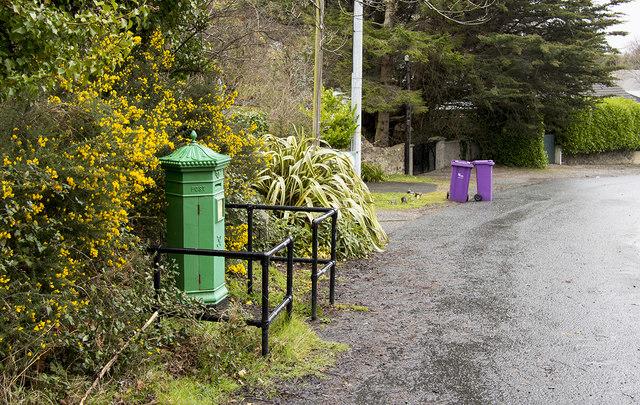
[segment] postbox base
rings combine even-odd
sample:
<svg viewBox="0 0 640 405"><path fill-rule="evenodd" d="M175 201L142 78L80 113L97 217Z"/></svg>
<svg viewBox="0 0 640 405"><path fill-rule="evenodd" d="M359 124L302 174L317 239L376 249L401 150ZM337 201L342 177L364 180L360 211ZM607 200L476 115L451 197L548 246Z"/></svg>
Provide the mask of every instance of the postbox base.
<svg viewBox="0 0 640 405"><path fill-rule="evenodd" d="M227 299L228 295L228 290L225 284L214 290L205 290L191 291L187 292L187 295L192 298L197 299L207 305L217 305L223 303Z"/></svg>

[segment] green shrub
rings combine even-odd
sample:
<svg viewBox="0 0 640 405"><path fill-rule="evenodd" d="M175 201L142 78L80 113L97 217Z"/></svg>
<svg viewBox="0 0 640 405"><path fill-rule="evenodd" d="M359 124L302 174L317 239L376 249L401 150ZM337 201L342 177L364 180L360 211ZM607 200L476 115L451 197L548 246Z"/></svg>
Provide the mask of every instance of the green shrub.
<svg viewBox="0 0 640 405"><path fill-rule="evenodd" d="M195 128L200 135L199 141L233 157L225 186L230 199L241 200L256 194L249 186L265 162L258 153L259 141L249 130L233 130L226 111L234 104L232 94L219 92L193 97L186 95L186 89L158 69L171 67L171 54L165 51L162 35L156 32L140 58L120 66L117 71L38 102L4 102L0 104L0 290L0 358L0 402L15 402L15 391L48 389L64 396L73 389L64 386L65 379L56 379L57 370L63 370L70 380L94 375L122 346L147 319L156 303L150 281L150 263L144 252L146 244L158 243L163 236L164 195L162 191L163 175L157 158L181 143L181 128ZM112 371L114 377L133 364L138 364L153 350L163 345L172 332L150 327L144 337L123 354ZM240 244L247 237L236 231ZM180 298L181 294L174 290L171 294ZM49 402L61 402L63 396ZM172 307L180 301L172 299Z"/></svg>
<svg viewBox="0 0 640 405"><path fill-rule="evenodd" d="M386 177L384 172L379 164L372 163L362 162L361 169L361 176L363 181L368 183L372 183L385 181Z"/></svg>
<svg viewBox="0 0 640 405"><path fill-rule="evenodd" d="M299 139L295 137L282 138L266 135L265 142L270 164L256 183L256 188L269 204L317 207L340 207L338 230L338 253L341 258L361 257L373 251L380 251L388 239L377 220L370 194L361 179L355 172L349 157L326 147L314 145L314 140L303 135ZM284 219L289 221L289 229L308 227L310 216L285 215ZM300 242L300 246L309 246L309 240Z"/></svg>
<svg viewBox="0 0 640 405"><path fill-rule="evenodd" d="M560 140L566 153L571 154L584 154L622 150L635 150L640 148L640 103L622 98L607 98L598 102L594 108L587 109L575 114L567 128L560 133Z"/></svg>
<svg viewBox="0 0 640 405"><path fill-rule="evenodd" d="M249 129L256 135L265 135L269 130L266 113L254 109L238 108L237 107L231 117L231 122L237 131Z"/></svg>
<svg viewBox="0 0 640 405"><path fill-rule="evenodd" d="M141 38L135 36L131 31L143 25L151 8L143 2L91 2L79 1L47 2L27 0L14 0L0 7L0 53L3 59L3 67L0 71L0 97L20 95L24 97L25 93L39 93L44 89L51 89L59 80L80 82L92 76L100 76L124 60Z"/></svg>
<svg viewBox="0 0 640 405"><path fill-rule="evenodd" d="M510 166L523 167L542 168L546 166L548 162L544 147L544 125L540 117L510 114L506 115L493 114L489 112L482 112L478 114L477 129L472 138L479 144L483 158L491 158L499 164Z"/></svg>
<svg viewBox="0 0 640 405"><path fill-rule="evenodd" d="M339 149L345 149L349 148L353 134L357 126L355 116L355 112L351 107L347 99L341 96L330 89L325 89L322 95L322 114L321 129L322 139L326 141L332 148Z"/></svg>
<svg viewBox="0 0 640 405"><path fill-rule="evenodd" d="M497 163L509 166L523 167L542 168L546 167L548 162L544 147L544 126L540 120L537 124L531 124L524 122L512 121L508 121L502 128L501 132L493 139L493 151L494 159Z"/></svg>

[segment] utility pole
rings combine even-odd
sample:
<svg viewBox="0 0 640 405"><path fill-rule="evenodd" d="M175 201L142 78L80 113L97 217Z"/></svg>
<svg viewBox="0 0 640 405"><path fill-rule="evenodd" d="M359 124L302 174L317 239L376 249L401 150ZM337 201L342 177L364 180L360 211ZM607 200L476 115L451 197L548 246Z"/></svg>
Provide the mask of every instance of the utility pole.
<svg viewBox="0 0 640 405"><path fill-rule="evenodd" d="M363 47L363 7L362 0L354 0L353 35L353 67L351 87L351 102L352 108L355 112L357 125L352 140L351 149L354 161L355 171L360 177L361 173L361 163L362 159L361 152L361 125L362 121L361 117L362 107L362 69Z"/></svg>
<svg viewBox="0 0 640 405"><path fill-rule="evenodd" d="M406 136L404 150L404 171L406 175L413 175L413 170L412 141L412 107L409 103L406 106ZM406 64L406 87L409 92L411 89L411 72L410 59L409 55L405 55L404 59Z"/></svg>
<svg viewBox="0 0 640 405"><path fill-rule="evenodd" d="M325 0L316 0L315 43L314 79L313 106L313 133L318 143L321 137L321 108L322 86L322 79L323 75L322 71L323 65L323 46L324 24L324 16Z"/></svg>

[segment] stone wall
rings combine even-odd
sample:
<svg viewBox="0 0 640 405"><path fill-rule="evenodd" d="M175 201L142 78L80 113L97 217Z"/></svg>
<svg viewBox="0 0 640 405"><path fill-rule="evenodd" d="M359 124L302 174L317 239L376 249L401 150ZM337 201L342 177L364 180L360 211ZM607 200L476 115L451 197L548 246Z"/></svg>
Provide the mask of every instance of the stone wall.
<svg viewBox="0 0 640 405"><path fill-rule="evenodd" d="M362 162L372 163L380 165L383 171L388 174L399 174L404 173L404 143L389 147L377 147L362 137Z"/></svg>
<svg viewBox="0 0 640 405"><path fill-rule="evenodd" d="M450 162L453 160L457 160L461 159L461 154L460 141L456 140L452 141L447 141L441 140L436 143L436 162L435 166L436 170L450 166Z"/></svg>
<svg viewBox="0 0 640 405"><path fill-rule="evenodd" d="M462 156L462 146L460 155L462 160L472 161L473 160L479 160L482 158L480 148L478 144L474 142L466 142L466 152L464 156Z"/></svg>
<svg viewBox="0 0 640 405"><path fill-rule="evenodd" d="M564 154L562 157L562 164L571 165L600 165L623 164L627 164L640 165L640 151L618 151L614 152L606 152L594 154L582 155L570 155Z"/></svg>
<svg viewBox="0 0 640 405"><path fill-rule="evenodd" d="M363 138L362 145L362 161L380 165L384 172L390 174L399 174L404 173L404 143L389 147L377 147ZM449 167L451 160L465 159L470 160L477 159L479 155L479 147L474 143L469 143L467 149L466 156L461 156L462 152L460 141L457 140L447 141L443 138L431 138L430 141L436 141L436 157L435 168L436 170Z"/></svg>

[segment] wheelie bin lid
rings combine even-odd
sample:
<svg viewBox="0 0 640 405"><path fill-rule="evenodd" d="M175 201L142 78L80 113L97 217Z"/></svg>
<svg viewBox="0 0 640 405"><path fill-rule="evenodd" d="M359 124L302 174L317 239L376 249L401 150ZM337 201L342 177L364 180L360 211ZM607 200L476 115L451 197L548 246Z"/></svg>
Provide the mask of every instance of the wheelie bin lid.
<svg viewBox="0 0 640 405"><path fill-rule="evenodd" d="M462 160L452 160L451 162L451 166L454 166L472 168L473 166L474 165L470 162Z"/></svg>
<svg viewBox="0 0 640 405"><path fill-rule="evenodd" d="M494 166L495 164L493 160L475 160L471 163L473 163L473 165L487 165Z"/></svg>

